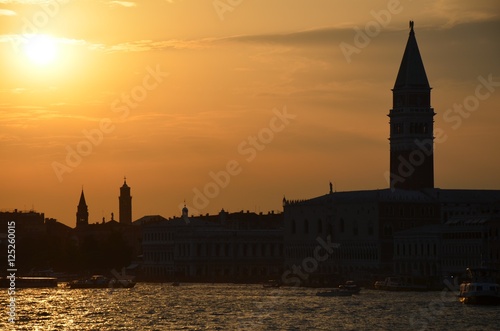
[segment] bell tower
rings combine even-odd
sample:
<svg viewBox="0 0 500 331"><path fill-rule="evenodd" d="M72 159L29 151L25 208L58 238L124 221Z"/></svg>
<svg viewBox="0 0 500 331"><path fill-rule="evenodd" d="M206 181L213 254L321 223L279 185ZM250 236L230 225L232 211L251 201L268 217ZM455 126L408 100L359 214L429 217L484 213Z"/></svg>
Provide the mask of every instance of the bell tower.
<svg viewBox="0 0 500 331"><path fill-rule="evenodd" d="M130 194L130 188L127 184L126 182L126 178L124 178L124 183L122 187L120 188L119 205L119 222L123 224L131 224L132 222L132 204L131 202L132 198Z"/></svg>
<svg viewBox="0 0 500 331"><path fill-rule="evenodd" d="M410 20L410 31L409 36L393 90L393 106L389 113L390 123L390 187L402 189L415 190L434 187L433 136L434 110L431 106L430 101L431 88L428 81L413 29L414 23Z"/></svg>
<svg viewBox="0 0 500 331"><path fill-rule="evenodd" d="M86 203L84 193L82 187L82 190L78 206L77 205L76 222L76 228L80 228L80 227L88 225L89 214L88 211L88 207Z"/></svg>

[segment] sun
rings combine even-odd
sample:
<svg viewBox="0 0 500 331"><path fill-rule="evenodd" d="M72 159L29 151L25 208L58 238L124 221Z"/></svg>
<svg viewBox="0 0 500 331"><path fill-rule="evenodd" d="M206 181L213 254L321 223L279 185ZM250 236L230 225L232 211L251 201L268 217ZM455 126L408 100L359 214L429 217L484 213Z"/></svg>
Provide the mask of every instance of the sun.
<svg viewBox="0 0 500 331"><path fill-rule="evenodd" d="M46 35L31 35L26 37L26 42L24 48L25 54L31 63L43 66L53 63L57 59L57 45L55 40L53 37Z"/></svg>

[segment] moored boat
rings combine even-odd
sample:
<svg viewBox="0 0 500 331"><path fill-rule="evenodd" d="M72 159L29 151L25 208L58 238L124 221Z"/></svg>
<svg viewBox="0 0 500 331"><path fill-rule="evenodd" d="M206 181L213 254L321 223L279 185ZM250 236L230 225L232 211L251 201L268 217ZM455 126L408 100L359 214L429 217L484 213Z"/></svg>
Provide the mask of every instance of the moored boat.
<svg viewBox="0 0 500 331"><path fill-rule="evenodd" d="M500 305L500 286L497 281L499 273L498 271L499 270L481 267L482 268L473 269L469 268L466 270L467 278L460 286L459 301L463 303L469 304L492 305Z"/></svg>
<svg viewBox="0 0 500 331"><path fill-rule="evenodd" d="M316 295L317 296L327 297L350 296L354 293L350 291L343 288L334 288L334 289L323 291L317 292Z"/></svg>
<svg viewBox="0 0 500 331"><path fill-rule="evenodd" d="M427 290L427 287L423 285L418 285L407 283L400 277L396 277L386 277L384 281L376 281L373 287L377 290L394 291L423 291Z"/></svg>
<svg viewBox="0 0 500 331"><path fill-rule="evenodd" d="M80 279L72 281L68 283L68 287L73 289L78 288L76 289L91 288L105 288L109 287L109 283L110 281L107 277L100 275L94 275L89 278L85 279Z"/></svg>
<svg viewBox="0 0 500 331"><path fill-rule="evenodd" d="M58 283L57 278L53 277L14 277L16 278L8 277L2 277L0 280L0 287L3 288L44 288L57 287Z"/></svg>
<svg viewBox="0 0 500 331"><path fill-rule="evenodd" d="M263 287L266 288L276 288L281 286L280 282L277 280L271 279L273 280L268 280L268 281L263 283Z"/></svg>
<svg viewBox="0 0 500 331"><path fill-rule="evenodd" d="M72 289L79 289L100 288L131 288L135 286L135 282L129 279L110 279L102 275L93 275L92 277L85 279L81 279L72 281L68 283L68 287Z"/></svg>
<svg viewBox="0 0 500 331"><path fill-rule="evenodd" d="M354 281L350 280L348 282L347 280L344 284L340 285L339 284L339 288L343 289L352 293L353 294L360 294L358 293L362 290L361 289Z"/></svg>

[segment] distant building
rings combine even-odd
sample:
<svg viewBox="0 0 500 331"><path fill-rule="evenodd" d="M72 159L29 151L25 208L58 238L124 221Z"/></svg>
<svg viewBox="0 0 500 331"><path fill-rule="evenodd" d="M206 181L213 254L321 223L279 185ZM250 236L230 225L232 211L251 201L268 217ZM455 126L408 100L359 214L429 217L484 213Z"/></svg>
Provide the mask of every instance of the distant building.
<svg viewBox="0 0 500 331"><path fill-rule="evenodd" d="M125 177L123 186L120 188L119 205L119 222L123 224L132 224L132 198L130 194L130 188L127 184L126 182L126 178Z"/></svg>
<svg viewBox="0 0 500 331"><path fill-rule="evenodd" d="M233 282L260 281L280 277L282 272L283 260L282 214L257 214L248 212L228 213L223 210L217 215L209 215L194 217L188 217L188 211L185 207L181 217L168 220L164 219L145 223L143 227L143 272L146 279L165 281L229 281Z"/></svg>
<svg viewBox="0 0 500 331"><path fill-rule="evenodd" d="M83 189L82 190L78 206L77 205L76 220L76 228L80 228L88 225L89 223L89 218L88 207L86 203L84 194Z"/></svg>
<svg viewBox="0 0 500 331"><path fill-rule="evenodd" d="M16 209L12 211L6 211L0 212L0 233L7 233L8 225L9 222L15 222L15 229L16 235L31 236L35 237L44 235L46 232L44 221L44 213L39 213L33 210L27 211L20 211Z"/></svg>
<svg viewBox="0 0 500 331"><path fill-rule="evenodd" d="M32 210L28 211L20 211L16 209L12 211L0 212L0 258L7 262L8 245L13 243L8 240L15 238L15 265L10 267L17 270L19 276L30 274L35 271L46 269L50 267L59 267L65 264L63 256L68 253L68 244L71 240L71 228L63 224L58 222L54 219L44 218L44 213L40 213ZM0 275L4 276L5 269Z"/></svg>
<svg viewBox="0 0 500 331"><path fill-rule="evenodd" d="M84 263L79 266L85 270L96 270L109 271L116 265L127 266L132 261L136 259L141 252L141 227L133 225L131 221L131 202L130 189L125 180L123 185L120 189L119 205L120 209L120 223L114 219L114 213L111 213L111 219L107 221L104 216L101 221L90 223L89 218L88 207L85 200L83 189L77 209L77 223L72 235L72 240L75 247L83 256Z"/></svg>
<svg viewBox="0 0 500 331"><path fill-rule="evenodd" d="M500 212L494 216L478 216L456 217L447 221L443 224L416 228L396 233L394 237L394 272L415 282L437 286L442 286L442 279L452 277L460 277L468 267L477 267L483 265L500 269L500 253L499 248L500 238L499 234L500 220Z"/></svg>

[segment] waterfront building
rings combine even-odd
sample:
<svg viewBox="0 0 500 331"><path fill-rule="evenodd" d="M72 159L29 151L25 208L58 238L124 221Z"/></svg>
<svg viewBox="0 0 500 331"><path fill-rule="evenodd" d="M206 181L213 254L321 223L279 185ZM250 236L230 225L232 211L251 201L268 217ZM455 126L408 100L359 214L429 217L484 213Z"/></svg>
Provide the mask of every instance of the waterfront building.
<svg viewBox="0 0 500 331"><path fill-rule="evenodd" d="M443 279L463 276L466 269L472 267L486 266L500 268L499 236L500 214L495 215L481 216L454 217L441 224L410 229L396 233L394 237L394 272L413 282L438 288L442 286Z"/></svg>
<svg viewBox="0 0 500 331"><path fill-rule="evenodd" d="M295 266L302 266L308 257L312 257L319 241L330 242L335 245L324 261L318 261L316 268L302 279L301 285L321 285L344 278L355 278L361 280L380 274L391 274L393 266L393 236L395 232L426 225L439 224L439 205L425 192L417 191L383 189L375 190L344 192L331 192L323 196L303 201L292 201L284 199L285 237L285 269L294 270Z"/></svg>
<svg viewBox="0 0 500 331"><path fill-rule="evenodd" d="M218 215L188 216L188 210L184 207L181 217L147 222L143 224L143 274L146 279L162 281L193 281L232 282L261 281L281 276L283 261L283 243L282 214L259 214L247 212L229 213L222 210Z"/></svg>

